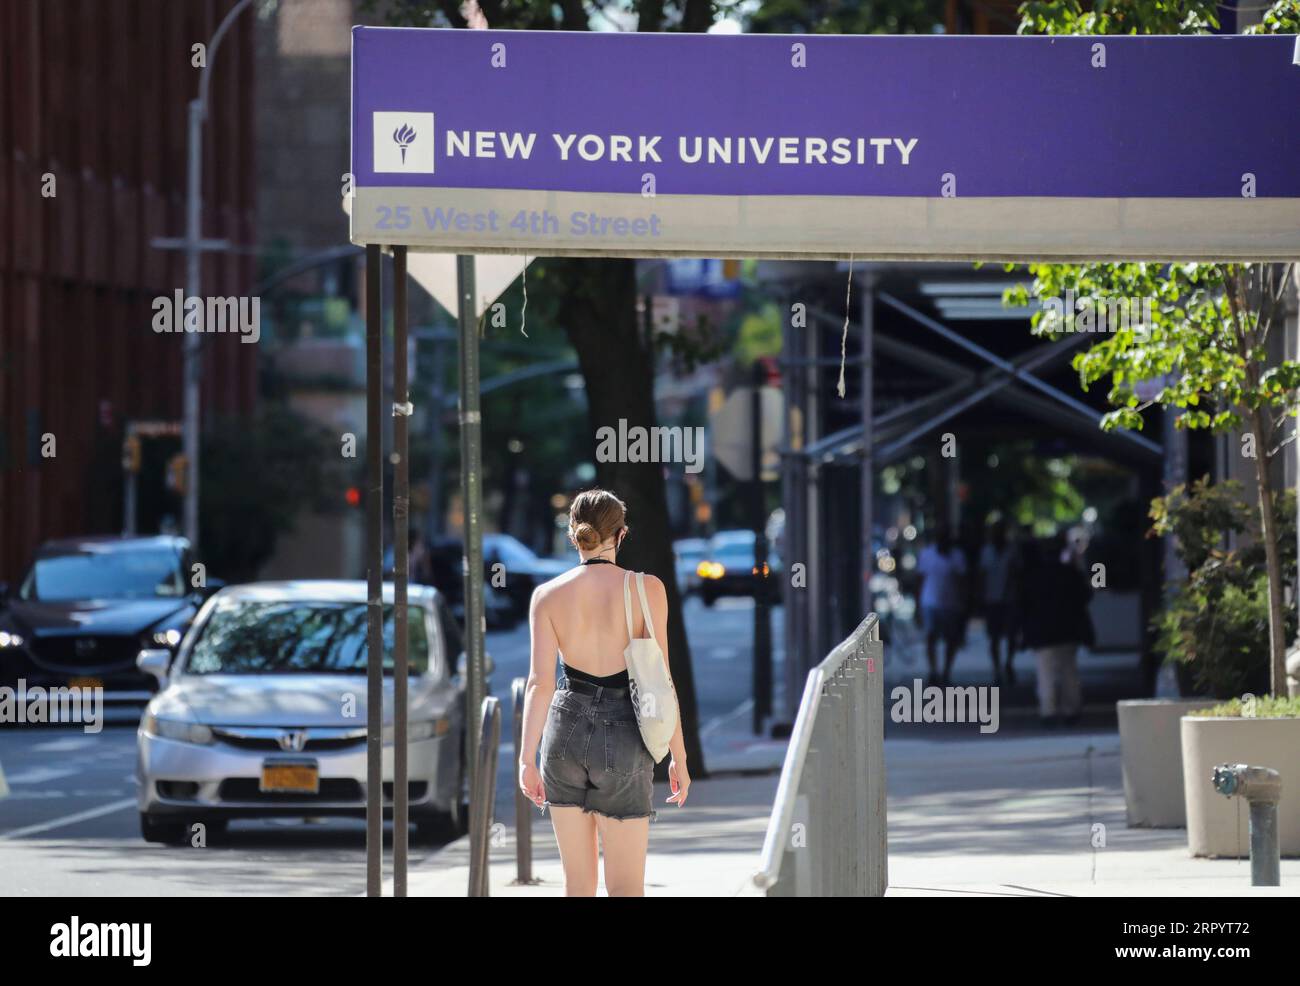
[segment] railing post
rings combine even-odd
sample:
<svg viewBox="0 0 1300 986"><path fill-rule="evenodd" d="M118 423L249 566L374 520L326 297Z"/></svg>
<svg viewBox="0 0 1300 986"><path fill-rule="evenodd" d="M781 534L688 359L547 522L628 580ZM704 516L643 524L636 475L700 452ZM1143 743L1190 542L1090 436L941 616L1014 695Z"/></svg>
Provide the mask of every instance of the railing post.
<svg viewBox="0 0 1300 986"><path fill-rule="evenodd" d="M883 644L880 640L878 623L872 623L864 643L865 663L866 786L867 884L865 889L868 896L884 896L888 885L887 844L887 795L883 739L885 706L884 697L884 663Z"/></svg>
<svg viewBox="0 0 1300 986"><path fill-rule="evenodd" d="M516 883L526 885L532 883L532 861L531 828L533 805L524 795L519 786L515 783L516 857L517 868ZM523 748L523 715L526 692L526 679L518 676L512 683L513 742L516 755Z"/></svg>
<svg viewBox="0 0 1300 986"><path fill-rule="evenodd" d="M499 700L494 696L486 696L482 702L476 746L477 754L471 786L470 848L471 852L469 874L468 897L486 897L490 895L489 865L489 847L501 726Z"/></svg>

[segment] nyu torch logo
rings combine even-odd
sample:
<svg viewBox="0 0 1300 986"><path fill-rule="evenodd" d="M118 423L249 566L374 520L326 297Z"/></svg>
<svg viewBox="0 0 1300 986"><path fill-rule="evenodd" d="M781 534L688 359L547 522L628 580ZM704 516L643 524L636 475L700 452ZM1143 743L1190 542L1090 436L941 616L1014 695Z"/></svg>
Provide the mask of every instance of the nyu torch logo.
<svg viewBox="0 0 1300 986"><path fill-rule="evenodd" d="M434 113L394 111L373 112L373 172L378 173L413 173L432 174L434 170Z"/></svg>
<svg viewBox="0 0 1300 986"><path fill-rule="evenodd" d="M402 163L405 164L407 151L411 144L415 141L416 136L416 131L407 124L403 124L393 132L393 139L400 149Z"/></svg>

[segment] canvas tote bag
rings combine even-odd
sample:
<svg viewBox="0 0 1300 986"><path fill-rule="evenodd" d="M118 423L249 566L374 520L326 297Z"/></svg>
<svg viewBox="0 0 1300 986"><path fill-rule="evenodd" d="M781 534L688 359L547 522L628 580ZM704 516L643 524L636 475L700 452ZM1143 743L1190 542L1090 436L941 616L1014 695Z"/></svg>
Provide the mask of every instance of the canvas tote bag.
<svg viewBox="0 0 1300 986"><path fill-rule="evenodd" d="M644 587L644 573L635 573L639 598L648 636L644 638L635 638L633 628L630 582L634 573L627 572L624 581L624 596L629 642L624 654L629 674L630 693L643 742L657 764L666 755L678 721L679 711L676 695L669 676L664 655L654 636L653 622Z"/></svg>

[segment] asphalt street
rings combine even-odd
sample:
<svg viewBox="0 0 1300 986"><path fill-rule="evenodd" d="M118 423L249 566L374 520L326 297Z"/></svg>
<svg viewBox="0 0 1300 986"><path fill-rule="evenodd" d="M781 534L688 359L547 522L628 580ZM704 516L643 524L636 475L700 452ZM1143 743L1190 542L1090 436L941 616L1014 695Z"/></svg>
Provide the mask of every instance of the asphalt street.
<svg viewBox="0 0 1300 986"><path fill-rule="evenodd" d="M98 734L87 734L78 727L0 726L0 895L164 896L179 895L354 895L364 891L364 827L360 819L242 821L232 824L227 835L202 849L165 847L146 843L140 838L135 800L134 766L138 707L109 711L110 722ZM690 599L686 611L703 723L724 722L742 710L751 692L750 647L753 611L749 600L721 600L711 610ZM512 630L488 635L488 649L495 665L491 686L508 718L510 680L528 672L528 635L525 623ZM498 816L512 810L514 758L509 719L505 719L499 767ZM412 846L412 865L439 847ZM774 641L781 641L781 610L774 610Z"/></svg>

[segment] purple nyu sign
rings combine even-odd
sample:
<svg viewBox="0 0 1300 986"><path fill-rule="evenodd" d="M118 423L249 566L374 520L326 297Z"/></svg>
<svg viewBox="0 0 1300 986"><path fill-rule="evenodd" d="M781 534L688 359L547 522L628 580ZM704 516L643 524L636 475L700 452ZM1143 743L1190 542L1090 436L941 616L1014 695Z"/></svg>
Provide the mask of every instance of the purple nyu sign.
<svg viewBox="0 0 1300 986"><path fill-rule="evenodd" d="M662 35L354 28L353 41L352 240L451 252L951 259L1147 258L1288 259L1300 256L1300 69L1296 37L1011 37Z"/></svg>

